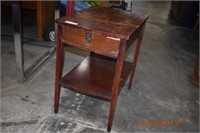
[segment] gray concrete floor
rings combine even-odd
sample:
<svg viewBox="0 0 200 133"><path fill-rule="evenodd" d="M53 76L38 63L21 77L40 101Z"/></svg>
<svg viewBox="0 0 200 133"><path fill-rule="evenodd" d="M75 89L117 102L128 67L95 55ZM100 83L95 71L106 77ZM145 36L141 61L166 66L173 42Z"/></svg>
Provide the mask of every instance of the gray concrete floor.
<svg viewBox="0 0 200 133"><path fill-rule="evenodd" d="M170 2L134 2L132 9L149 15L150 17L147 23L139 57L133 84L131 90L127 90L127 83L119 96L112 131L113 133L120 132L199 132L199 88L190 82L188 77L193 71L199 52L198 48L199 44L198 36L193 37L191 29L174 25L169 20ZM59 113L54 115L53 110L54 86L55 70L55 56L42 66L39 71L24 83L17 82L16 75L15 57L13 39L3 36L1 42L1 124L1 132L20 132L18 133L26 132L41 133L45 132L49 133L54 132L58 133L63 132L83 133L84 132L106 132L109 109L109 103L70 91L62 88ZM65 57L64 74L69 71L89 54L88 53L74 48L66 47ZM44 52L47 48L25 44L25 65L28 66ZM132 61L134 47L131 47L126 56L126 60ZM165 123L162 125L156 125L156 123L161 123L161 121ZM31 31L32 26L25 28ZM2 29L7 29L6 26L2 25Z"/></svg>

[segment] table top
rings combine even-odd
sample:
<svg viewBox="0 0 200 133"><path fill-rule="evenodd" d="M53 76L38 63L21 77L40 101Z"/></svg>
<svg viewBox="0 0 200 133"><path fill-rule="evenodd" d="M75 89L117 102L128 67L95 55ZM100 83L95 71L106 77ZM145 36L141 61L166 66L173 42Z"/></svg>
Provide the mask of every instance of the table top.
<svg viewBox="0 0 200 133"><path fill-rule="evenodd" d="M123 11L109 8L105 7L92 7L76 13L74 13L71 15L62 17L56 20L56 23L64 25L67 25L76 27L95 32L100 33L114 37L128 40L131 35L141 26L145 23L148 18L148 16L133 12Z"/></svg>

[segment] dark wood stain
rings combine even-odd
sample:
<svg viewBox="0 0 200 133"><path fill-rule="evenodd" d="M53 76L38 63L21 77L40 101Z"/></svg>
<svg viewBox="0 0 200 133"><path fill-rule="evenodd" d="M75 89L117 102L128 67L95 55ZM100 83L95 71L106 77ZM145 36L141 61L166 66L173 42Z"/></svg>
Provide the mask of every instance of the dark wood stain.
<svg viewBox="0 0 200 133"><path fill-rule="evenodd" d="M115 40L107 38L107 36L104 36L100 34L93 32L94 31L85 30L78 28L72 28L69 26L64 26L63 31L64 35L63 33L63 42L66 44L81 48L81 49L85 49L91 51L93 51L97 53L104 53L104 55L113 56L113 55L116 57L119 50L119 46L120 40ZM91 34L91 42L87 42L86 39L86 35L87 33Z"/></svg>
<svg viewBox="0 0 200 133"><path fill-rule="evenodd" d="M58 112L60 93L60 87L62 87L93 97L111 102L110 106L110 110L108 120L108 124L107 131L110 132L111 130L114 117L115 110L117 102L117 98L126 81L127 77L131 74L129 82L129 89L133 79L143 35L144 31L145 23L149 16L141 15L136 13L121 11L103 7L93 7L77 13L67 16L62 17L56 20L56 23L58 23L57 38L56 65L55 95L54 102L54 112L57 113ZM91 51L90 55L63 77L61 77L64 60L64 52L63 44L67 44L72 46L86 50ZM137 40L133 62L128 62L124 61L124 56L126 51L135 40ZM72 24L66 22L66 21L74 23Z"/></svg>
<svg viewBox="0 0 200 133"><path fill-rule="evenodd" d="M113 81L115 73L116 60L109 59L105 59L98 57L91 57L89 56L78 65L71 71L62 78L61 82L61 86L72 90L80 93L94 97L108 101L112 100L111 99ZM132 67L132 64L128 62L124 62L124 67L121 78L120 86L122 87ZM107 82L102 82L102 80L106 81Z"/></svg>
<svg viewBox="0 0 200 133"><path fill-rule="evenodd" d="M94 7L82 11L78 13L75 13L69 16L65 16L56 20L57 23L65 25L69 25L65 23L66 20L78 23L78 25L74 25L74 27L80 28L88 30L92 30L95 32L99 32L103 34L109 35L115 37L128 40L131 34L142 24L148 19L148 16L143 15L139 15L136 13L121 11L117 10L113 10L105 7Z"/></svg>

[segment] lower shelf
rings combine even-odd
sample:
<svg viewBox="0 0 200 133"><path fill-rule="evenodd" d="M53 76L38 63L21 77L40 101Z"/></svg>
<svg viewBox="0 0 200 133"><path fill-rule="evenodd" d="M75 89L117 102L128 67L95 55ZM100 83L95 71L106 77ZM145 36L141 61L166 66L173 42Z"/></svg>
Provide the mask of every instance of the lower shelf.
<svg viewBox="0 0 200 133"><path fill-rule="evenodd" d="M111 100L112 89L114 76L115 72L116 63L116 59L108 58L109 57L104 58L100 57L96 57L88 56L79 64L67 74L62 78L60 83L62 88L63 87L86 95L93 97L104 100L109 101ZM121 76L120 89L121 90L124 85L126 80L128 76L131 71L133 64L128 62L124 61L123 68Z"/></svg>

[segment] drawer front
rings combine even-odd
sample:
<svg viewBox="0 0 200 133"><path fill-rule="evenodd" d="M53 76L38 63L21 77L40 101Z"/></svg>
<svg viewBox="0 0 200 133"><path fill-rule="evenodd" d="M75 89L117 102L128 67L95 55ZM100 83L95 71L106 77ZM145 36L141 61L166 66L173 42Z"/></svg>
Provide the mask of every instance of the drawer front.
<svg viewBox="0 0 200 133"><path fill-rule="evenodd" d="M116 56L118 53L119 49L120 39L116 38L108 37L110 36L103 35L100 33L95 33L91 31L87 31L83 29L76 28L68 26L63 26L63 40L67 42L68 42L69 45L71 45L85 49L99 53L105 54L113 56Z"/></svg>

